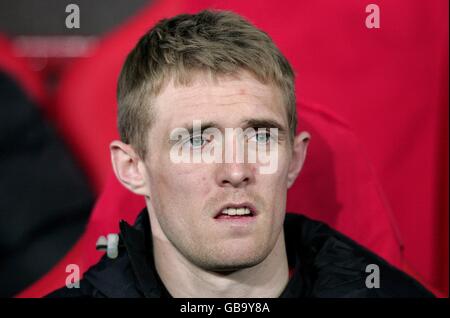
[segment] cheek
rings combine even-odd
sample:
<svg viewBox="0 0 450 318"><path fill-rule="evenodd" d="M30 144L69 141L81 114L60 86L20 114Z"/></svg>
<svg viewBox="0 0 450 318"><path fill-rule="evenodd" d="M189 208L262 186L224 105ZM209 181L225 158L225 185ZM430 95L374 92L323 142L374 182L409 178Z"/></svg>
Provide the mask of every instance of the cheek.
<svg viewBox="0 0 450 318"><path fill-rule="evenodd" d="M162 165L152 167L149 176L151 187L150 191L153 197L160 203L159 205L163 211L170 207L179 209L175 210L184 210L179 207L186 208L189 204L193 209L195 205L201 205L212 189L210 173L207 168L200 164L178 164L170 162Z"/></svg>
<svg viewBox="0 0 450 318"><path fill-rule="evenodd" d="M284 174L275 174L274 175L266 176L262 177L260 186L258 187L261 194L265 197L265 201L273 212L277 212L280 210L284 210L285 207L287 190L286 183L286 178Z"/></svg>
<svg viewBox="0 0 450 318"><path fill-rule="evenodd" d="M260 179L265 181L263 182L267 188L273 189L279 193L283 193L282 189L287 188L287 180L289 168L290 161L288 157L285 153L280 153L277 159L278 160L276 168L274 172L269 174L259 174Z"/></svg>
<svg viewBox="0 0 450 318"><path fill-rule="evenodd" d="M287 184L288 177L289 161L287 155L280 154L278 163L278 167L274 173L270 174L259 174L259 181L257 186L259 190L263 195L266 199L266 202L272 211L277 214L283 214L286 206Z"/></svg>

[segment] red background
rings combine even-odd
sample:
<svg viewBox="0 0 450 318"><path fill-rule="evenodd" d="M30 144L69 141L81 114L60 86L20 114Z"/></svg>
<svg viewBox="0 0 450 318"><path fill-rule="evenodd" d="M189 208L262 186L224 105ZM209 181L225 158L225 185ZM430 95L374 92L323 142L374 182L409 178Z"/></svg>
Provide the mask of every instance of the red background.
<svg viewBox="0 0 450 318"><path fill-rule="evenodd" d="M371 232L371 228L345 229L345 222L357 226L348 219L353 217L350 212L370 216L363 225L375 228L386 221L392 225L391 241L399 244L405 264L426 284L442 294L448 296L448 55L448 1L412 1L406 0L366 2L357 0L335 1L219 1L198 0L185 2L171 1L158 1L106 37L90 58L75 63L65 72L54 107L49 108L50 116L58 122L60 129L86 169L99 193L111 171L107 144L118 135L115 128L115 86L120 68L126 55L143 33L158 19L179 13L193 12L210 7L232 10L246 17L270 35L292 64L297 74L297 96L307 104L305 114L313 108L333 115L350 133L338 133L334 136L323 137L334 147L350 142L358 145L358 151L347 151L348 157L341 159L339 171L345 171L346 159L350 167L356 156L363 156L376 184L377 200L381 199L385 215L377 215L372 200L352 202L352 191L358 199L360 187L340 181L339 173L332 184L326 180L316 184L314 191L302 189L300 180L290 194L288 207L307 209L308 204L299 201L293 192L312 197L315 208L322 199L324 210L312 212L321 219L340 224L339 228L357 238ZM368 29L365 25L366 13L365 8L370 2L380 6L380 29ZM337 199L347 200L345 219L336 221L331 213L336 202L325 196L334 192ZM300 178L309 179L307 162ZM311 155L307 160L320 160L320 156ZM315 140L314 134L311 142L312 154ZM302 108L300 103L299 115L302 119Z"/></svg>

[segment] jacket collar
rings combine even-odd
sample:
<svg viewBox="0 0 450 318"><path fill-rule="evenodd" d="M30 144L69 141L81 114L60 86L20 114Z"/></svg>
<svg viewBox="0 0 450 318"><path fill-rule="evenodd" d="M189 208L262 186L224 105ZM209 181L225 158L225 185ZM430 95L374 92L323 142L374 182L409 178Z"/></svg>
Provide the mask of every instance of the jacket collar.
<svg viewBox="0 0 450 318"><path fill-rule="evenodd" d="M354 255L352 247L334 236L337 234L323 223L311 220L301 215L287 213L284 225L285 238L289 267L294 268L294 272L281 296L290 298L305 297L311 297L326 290L354 281L360 274L363 267ZM143 209L133 226L122 220L120 224L120 232L119 258L112 260L105 257L92 271L88 271L85 277L107 297L170 297L156 270L154 262L150 221L147 209Z"/></svg>
<svg viewBox="0 0 450 318"><path fill-rule="evenodd" d="M168 293L158 275L156 269L153 256L153 247L150 222L147 209L145 208L139 215L133 227L123 220L120 223L121 237L136 278L136 287L145 297L149 298L167 296Z"/></svg>

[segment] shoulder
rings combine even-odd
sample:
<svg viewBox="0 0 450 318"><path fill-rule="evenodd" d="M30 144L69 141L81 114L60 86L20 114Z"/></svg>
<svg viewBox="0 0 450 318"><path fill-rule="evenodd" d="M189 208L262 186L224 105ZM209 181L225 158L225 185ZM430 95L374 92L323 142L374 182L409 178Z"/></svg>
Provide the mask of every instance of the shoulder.
<svg viewBox="0 0 450 318"><path fill-rule="evenodd" d="M88 281L83 279L77 285L70 288L65 286L56 290L45 296L45 298L105 298L105 296Z"/></svg>
<svg viewBox="0 0 450 318"><path fill-rule="evenodd" d="M287 245L295 245L301 254L300 259L309 276L313 278L311 290L311 297L381 297L385 298L396 297L433 297L435 296L414 279L405 273L391 265L385 260L361 245L322 222L316 221L302 215L287 214L285 224Z"/></svg>
<svg viewBox="0 0 450 318"><path fill-rule="evenodd" d="M49 298L119 298L140 297L140 293L136 289L136 283L128 256L126 251L122 250L117 259L110 259L105 254L99 262L88 269L77 285L70 288L65 286L52 292L44 297Z"/></svg>

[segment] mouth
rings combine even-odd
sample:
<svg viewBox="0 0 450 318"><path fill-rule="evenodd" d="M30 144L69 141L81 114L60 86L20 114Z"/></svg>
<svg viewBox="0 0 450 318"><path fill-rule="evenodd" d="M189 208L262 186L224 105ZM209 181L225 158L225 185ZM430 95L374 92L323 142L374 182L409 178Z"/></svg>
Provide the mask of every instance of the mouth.
<svg viewBox="0 0 450 318"><path fill-rule="evenodd" d="M246 221L254 220L258 213L256 209L252 204L248 203L243 203L241 204L227 204L221 207L219 211L215 215L214 219L219 220L233 220L240 221L238 220Z"/></svg>

